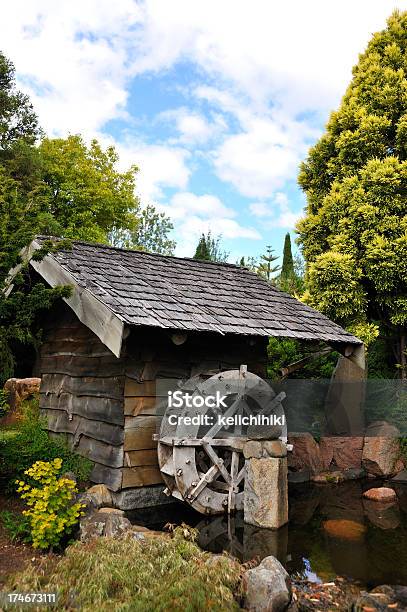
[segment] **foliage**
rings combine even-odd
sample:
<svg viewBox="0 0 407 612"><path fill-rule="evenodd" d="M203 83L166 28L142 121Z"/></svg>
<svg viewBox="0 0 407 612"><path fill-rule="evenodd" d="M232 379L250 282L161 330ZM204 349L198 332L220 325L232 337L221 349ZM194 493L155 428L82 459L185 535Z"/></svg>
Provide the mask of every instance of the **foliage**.
<svg viewBox="0 0 407 612"><path fill-rule="evenodd" d="M72 135L65 139L44 139L38 149L42 164L42 175L45 186L48 211L61 227L61 232L64 237L107 243L109 233L114 227L130 229L135 225L135 214L139 207L139 202L134 194L137 169L134 165L126 172L117 171L118 154L111 145L105 151L95 139L88 147L80 135Z"/></svg>
<svg viewBox="0 0 407 612"><path fill-rule="evenodd" d="M18 513L5 510L0 512L0 520L4 528L12 541L21 541L27 543L31 543L30 521L28 517Z"/></svg>
<svg viewBox="0 0 407 612"><path fill-rule="evenodd" d="M386 29L374 35L353 71L353 78L337 111L332 113L324 134L316 145L311 148L307 160L302 164L299 181L308 198L306 217L298 225L299 235L307 265L307 284L306 301L344 326L358 326L361 337L371 342L379 332L397 342L399 359L402 364L403 330L407 322L407 211L405 186L407 175L407 13L395 12L390 18Z"/></svg>
<svg viewBox="0 0 407 612"><path fill-rule="evenodd" d="M268 377L274 380L279 380L281 377L281 369L289 365L307 357L313 353L318 352L324 347L318 344L311 344L307 342L289 338L280 338L270 337L267 350L268 354L268 362L267 373ZM310 359L302 368L292 373L289 378L330 378L336 365L338 357L338 353L332 351L331 353Z"/></svg>
<svg viewBox="0 0 407 612"><path fill-rule="evenodd" d="M202 233L193 258L200 260L218 262L226 262L229 256L229 252L223 251L221 248L221 235L219 235L215 238L209 229L207 234Z"/></svg>
<svg viewBox="0 0 407 612"><path fill-rule="evenodd" d="M131 537L117 539L99 538L88 544L75 543L68 548L64 556L57 562L46 559L39 568L29 567L23 572L12 577L7 584L7 589L15 591L41 592L57 590L59 594L58 607L66 609L77 608L85 612L97 609L101 611L120 610L144 611L153 610L158 612L173 611L203 612L208 610L221 612L240 609L232 594L239 590L242 567L238 562L224 555L214 556L200 550L196 544L189 539L189 530L177 527L173 537L163 536L139 541Z"/></svg>
<svg viewBox="0 0 407 612"><path fill-rule="evenodd" d="M274 250L271 246L267 246L266 253L260 256L260 262L257 269L257 273L263 278L269 282L273 281L272 280L272 274L280 270L280 266L272 266L273 262L277 260L279 257L274 255Z"/></svg>
<svg viewBox="0 0 407 612"><path fill-rule="evenodd" d="M17 481L17 490L29 508L23 511L23 515L29 518L32 542L34 548L46 549L58 545L63 537L71 532L82 513L83 503L72 503L77 492L76 483L70 479L59 475L62 465L62 459L56 458L52 462L36 461L32 467L26 470L25 474L37 483L36 487L22 480Z"/></svg>
<svg viewBox="0 0 407 612"><path fill-rule="evenodd" d="M18 428L13 435L8 436L6 440L0 445L0 472L9 478L10 484L23 477L24 471L37 461L45 460L50 461L56 458L62 458L64 472L72 471L80 481L87 481L93 464L87 459L71 451L61 439L55 440L49 437L45 428L45 420L40 418L37 399L23 403L22 417L18 424Z"/></svg>
<svg viewBox="0 0 407 612"><path fill-rule="evenodd" d="M246 256L248 257L242 256L236 263L236 264L253 272L257 272L258 264L258 262L256 258L252 256Z"/></svg>
<svg viewBox="0 0 407 612"><path fill-rule="evenodd" d="M302 261L300 256L297 256L295 260L292 253L290 233L287 233L285 237L283 255L283 261L280 275L276 279L276 285L282 290L292 295L300 295L304 289L303 276L301 268Z"/></svg>
<svg viewBox="0 0 407 612"><path fill-rule="evenodd" d="M131 230L125 229L114 229L109 235L109 240L112 246L123 248L138 250L165 255L173 255L174 250L176 245L176 241L169 239L169 234L173 229L173 225L170 219L163 213L159 213L153 205L148 205L141 210L137 216L135 227Z"/></svg>
<svg viewBox="0 0 407 612"><path fill-rule="evenodd" d="M8 392L2 389L0 389L0 418L2 418L6 414L9 409L8 398Z"/></svg>
<svg viewBox="0 0 407 612"><path fill-rule="evenodd" d="M3 152L9 148L15 142L22 138L28 142L34 143L40 134L37 118L28 97L24 94L16 89L15 84L15 72L13 64L0 51L0 151Z"/></svg>
<svg viewBox="0 0 407 612"><path fill-rule="evenodd" d="M294 275L294 264L291 245L291 240L290 235L287 231L284 242L283 255L283 261L281 269L281 279L284 280L288 279Z"/></svg>

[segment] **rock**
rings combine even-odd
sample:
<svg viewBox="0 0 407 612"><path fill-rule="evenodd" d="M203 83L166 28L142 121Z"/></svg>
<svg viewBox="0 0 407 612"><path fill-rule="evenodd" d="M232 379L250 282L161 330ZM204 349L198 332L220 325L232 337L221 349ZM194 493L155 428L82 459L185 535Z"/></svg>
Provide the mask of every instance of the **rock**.
<svg viewBox="0 0 407 612"><path fill-rule="evenodd" d="M282 428L277 425L249 425L247 429L247 436L249 440L271 440L278 439L282 434Z"/></svg>
<svg viewBox="0 0 407 612"><path fill-rule="evenodd" d="M400 446L399 441L396 437L380 436L373 437L365 436L362 460L362 465L368 474L379 476L389 476L395 474L395 467L400 454Z"/></svg>
<svg viewBox="0 0 407 612"><path fill-rule="evenodd" d="M396 474L396 475L403 471L404 471L405 466L404 461L402 458L399 458L396 462L395 466L394 467L394 474Z"/></svg>
<svg viewBox="0 0 407 612"><path fill-rule="evenodd" d="M399 527L401 521L400 512L396 501L384 502L377 503L377 502L370 499L364 499L363 503L365 514L371 523L377 527L384 530L395 529Z"/></svg>
<svg viewBox="0 0 407 612"><path fill-rule="evenodd" d="M244 604L244 608L251 612L281 612L286 609L290 604L292 595L291 586L291 582L288 574L279 561L272 556L268 556L256 567L245 572L243 576Z"/></svg>
<svg viewBox="0 0 407 612"><path fill-rule="evenodd" d="M407 483L407 470L405 469L402 470L395 476L390 479L398 483Z"/></svg>
<svg viewBox="0 0 407 612"><path fill-rule="evenodd" d="M325 472L311 476L311 480L314 482L320 484L336 484L343 481L344 477L343 473L339 471L333 472Z"/></svg>
<svg viewBox="0 0 407 612"><path fill-rule="evenodd" d="M400 433L397 427L385 421L375 421L370 424L367 428L365 433L365 437L387 437L391 438L400 436Z"/></svg>
<svg viewBox="0 0 407 612"><path fill-rule="evenodd" d="M115 509L108 508L108 512L97 511L81 519L80 524L80 540L83 542L87 542L97 537L103 537L101 536L116 538L121 536L131 528L131 524L129 520L123 516L120 510L111 512Z"/></svg>
<svg viewBox="0 0 407 612"><path fill-rule="evenodd" d="M156 508L157 506L179 503L173 496L166 496L163 492L165 488L163 485L154 485L156 486L138 487L111 493L113 502L112 505L126 511L142 508L152 507Z"/></svg>
<svg viewBox="0 0 407 612"><path fill-rule="evenodd" d="M262 443L263 452L263 456L267 457L267 456L276 458L283 457L287 457L287 447L282 441L278 440L267 440Z"/></svg>
<svg viewBox="0 0 407 612"><path fill-rule="evenodd" d="M319 446L310 433L304 432L306 433L293 433L289 435L288 442L293 445L293 449L288 456L288 466L294 471L301 471L305 469L309 470L311 474L316 474L322 471L323 465Z"/></svg>
<svg viewBox="0 0 407 612"><path fill-rule="evenodd" d="M324 470L328 470L332 467L341 470L352 468L357 469L361 468L362 457L364 438L360 436L323 436L320 441L320 451Z"/></svg>
<svg viewBox="0 0 407 612"><path fill-rule="evenodd" d="M122 516L124 515L124 511L123 511L119 509L108 507L103 507L99 509L100 514L101 513L116 514Z"/></svg>
<svg viewBox="0 0 407 612"><path fill-rule="evenodd" d="M354 612L362 612L368 610L372 612L388 610L393 609L401 611L407 609L407 587L398 585L383 585L373 589L370 593L363 593L353 605Z"/></svg>
<svg viewBox="0 0 407 612"><path fill-rule="evenodd" d="M363 493L363 496L368 499L381 502L386 502L396 500L397 496L394 490L388 487L381 487L377 488L373 488L369 489Z"/></svg>
<svg viewBox="0 0 407 612"><path fill-rule="evenodd" d="M251 458L248 462L244 488L244 521L255 526L271 528L278 528L288 522L288 494L287 471L287 458Z"/></svg>
<svg viewBox="0 0 407 612"><path fill-rule="evenodd" d="M362 524L355 521L344 519L333 519L323 522L323 528L324 530L329 536L340 539L356 541L363 539L366 529L365 525Z"/></svg>
<svg viewBox="0 0 407 612"><path fill-rule="evenodd" d="M261 458L262 456L262 446L261 442L252 440L249 440L249 441L245 443L243 450L244 457L247 459L254 458Z"/></svg>
<svg viewBox="0 0 407 612"><path fill-rule="evenodd" d="M112 494L107 487L103 484L97 484L87 489L86 493L91 499L93 504L96 508L105 507L109 507L113 506L113 501Z"/></svg>
<svg viewBox="0 0 407 612"><path fill-rule="evenodd" d="M310 472L307 468L303 470L299 471L293 471L289 470L288 473L288 482L290 483L297 484L304 483L309 481L311 476Z"/></svg>
<svg viewBox="0 0 407 612"><path fill-rule="evenodd" d="M1 425L10 425L18 420L18 412L22 401L35 394L39 393L41 381L40 378L33 377L24 379L12 378L7 380L4 386L4 390L7 392L8 396L7 400L10 408L6 415L1 420Z"/></svg>
<svg viewBox="0 0 407 612"><path fill-rule="evenodd" d="M68 471L62 475L62 479L63 478L71 480L75 483L77 483L77 479L75 473L71 471Z"/></svg>

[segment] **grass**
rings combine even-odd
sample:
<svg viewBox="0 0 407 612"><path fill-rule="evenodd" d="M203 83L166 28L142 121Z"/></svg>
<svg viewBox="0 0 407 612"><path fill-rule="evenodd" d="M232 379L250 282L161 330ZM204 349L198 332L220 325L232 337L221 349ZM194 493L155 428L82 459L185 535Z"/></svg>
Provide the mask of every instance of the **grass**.
<svg viewBox="0 0 407 612"><path fill-rule="evenodd" d="M58 591L58 609L90 611L125 611L146 612L152 610L156 612L202 612L210 611L226 612L241 609L233 594L239 597L242 567L237 561L225 555L214 556L199 549L189 528L182 527L176 529L172 537L159 536L140 541L128 535L120 539L99 538L87 544L77 542L67 548L65 555L59 562L45 560L39 569L30 567L10 580L5 588L11 591L35 592Z"/></svg>

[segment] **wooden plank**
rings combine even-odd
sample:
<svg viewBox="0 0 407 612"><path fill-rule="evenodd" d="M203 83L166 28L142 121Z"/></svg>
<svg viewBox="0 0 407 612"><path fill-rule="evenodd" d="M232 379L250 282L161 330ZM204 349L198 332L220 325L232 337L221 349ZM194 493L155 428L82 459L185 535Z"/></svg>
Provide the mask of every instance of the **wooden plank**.
<svg viewBox="0 0 407 612"><path fill-rule="evenodd" d="M97 378L92 376L86 377L74 377L61 374L44 374L42 378L41 387L41 392L50 393L58 393L67 392L77 396L110 397L114 399L121 399L123 396L124 377L116 377Z"/></svg>
<svg viewBox="0 0 407 612"><path fill-rule="evenodd" d="M68 375L74 377L84 377L107 378L124 375L124 365L122 361L112 356L82 356L70 354L60 354L56 355L42 355L41 360L41 374L59 374Z"/></svg>
<svg viewBox="0 0 407 612"><path fill-rule="evenodd" d="M149 466L158 466L158 457L156 449L151 449L147 450L146 449L142 450L130 451L125 452L124 459L124 467Z"/></svg>
<svg viewBox="0 0 407 612"><path fill-rule="evenodd" d="M83 456L88 458L93 461L113 468L118 468L123 466L124 455L123 454L123 446L114 446L89 438L85 436L81 436L78 443L74 449Z"/></svg>
<svg viewBox="0 0 407 612"><path fill-rule="evenodd" d="M157 431L157 419L154 417L135 417L132 419L131 428L125 429L124 438L124 450L136 450L156 448L157 442L153 440L153 436Z"/></svg>
<svg viewBox="0 0 407 612"><path fill-rule="evenodd" d="M123 444L124 432L122 426L109 424L99 421L91 420L75 415L70 418L67 412L54 410L42 410L41 413L47 420L49 430L57 433L64 432L78 435L82 434L97 440L99 440L111 445L117 446Z"/></svg>
<svg viewBox="0 0 407 612"><path fill-rule="evenodd" d="M156 415L156 405L157 401L155 397L125 397L124 402L124 415L127 416L150 415Z"/></svg>
<svg viewBox="0 0 407 612"><path fill-rule="evenodd" d="M134 397L155 397L156 393L156 385L155 381L138 382L129 378L126 375L125 382L124 395Z"/></svg>
<svg viewBox="0 0 407 612"><path fill-rule="evenodd" d="M159 423L159 419L155 416L149 416L151 415L143 416L140 415L135 417L127 416L125 418L125 424L124 426L126 431L131 429L148 428L152 428L157 429Z"/></svg>
<svg viewBox="0 0 407 612"><path fill-rule="evenodd" d="M59 395L52 393L47 394L43 392L40 395L40 409L64 410L69 414L75 414L93 420L124 426L123 403L122 399L113 399L108 397L78 396L71 394L73 393L64 392Z"/></svg>
<svg viewBox="0 0 407 612"><path fill-rule="evenodd" d="M122 483L122 468L116 469L112 468L99 464L95 463L95 464L90 475L90 480L95 483L105 484L107 488L113 491L117 491L120 490Z"/></svg>
<svg viewBox="0 0 407 612"><path fill-rule="evenodd" d="M159 468L152 466L142 466L144 467L123 468L122 473L123 476L122 481L122 488L137 487L162 483L163 481Z"/></svg>

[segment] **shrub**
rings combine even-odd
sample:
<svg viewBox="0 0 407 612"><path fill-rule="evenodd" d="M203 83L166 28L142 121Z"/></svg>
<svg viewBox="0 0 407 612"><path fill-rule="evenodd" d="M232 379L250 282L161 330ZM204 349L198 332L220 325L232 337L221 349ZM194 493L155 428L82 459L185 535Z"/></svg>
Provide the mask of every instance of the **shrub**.
<svg viewBox="0 0 407 612"><path fill-rule="evenodd" d="M27 543L31 543L30 523L29 518L21 514L5 510L0 512L0 519L11 540L14 541L18 540Z"/></svg>
<svg viewBox="0 0 407 612"><path fill-rule="evenodd" d="M0 389L0 418L2 418L6 414L9 409L8 398L8 392L3 389Z"/></svg>
<svg viewBox="0 0 407 612"><path fill-rule="evenodd" d="M23 511L23 515L29 517L32 543L34 548L40 548L45 549L59 544L63 536L69 534L81 515L82 503L72 503L77 491L76 483L68 478L58 476L61 470L62 461L59 457L50 462L38 461L24 473L41 486L35 487L24 481L18 481L18 491L27 504L28 509Z"/></svg>
<svg viewBox="0 0 407 612"><path fill-rule="evenodd" d="M173 539L168 536L149 538L141 541L125 536L121 539L99 538L87 544L77 542L67 548L65 554L58 563L46 559L39 568L29 567L21 574L12 577L5 588L11 591L23 591L30 592L55 591L59 592L58 609L98 610L102 611L120 610L165 612L169 610L176 612L204 612L208 610L222 612L240 609L234 597L239 594L242 566L236 561L225 555L214 556L199 549L194 542L184 537L184 529L176 528Z"/></svg>
<svg viewBox="0 0 407 612"><path fill-rule="evenodd" d="M63 441L51 439L45 429L46 421L39 416L38 400L32 400L24 403L22 418L12 436L8 437L0 443L0 471L9 477L9 488L14 488L15 479L22 479L25 472L35 461L51 461L56 458L62 458L62 472L72 471L80 481L87 481L92 467L92 462L71 451Z"/></svg>

